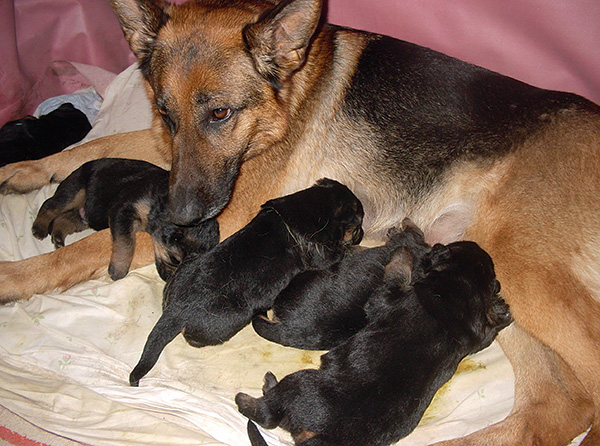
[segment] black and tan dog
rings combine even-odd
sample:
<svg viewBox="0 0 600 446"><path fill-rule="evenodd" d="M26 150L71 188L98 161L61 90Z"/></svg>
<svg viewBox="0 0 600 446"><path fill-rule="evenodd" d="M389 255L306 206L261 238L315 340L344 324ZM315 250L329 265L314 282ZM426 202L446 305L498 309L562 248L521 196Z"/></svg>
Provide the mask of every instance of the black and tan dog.
<svg viewBox="0 0 600 446"><path fill-rule="evenodd" d="M113 245L108 272L115 281L127 275L134 253L136 231L146 231L153 238L156 266L161 278L166 281L186 255L203 253L213 248L219 242L219 231L216 219L209 219L196 225L181 227L170 222L167 206L169 172L145 161L111 158L88 161L60 183L54 195L43 203L31 229L35 237L42 239L49 234L56 248L63 247L66 235L89 228L96 230L110 228Z"/></svg>
<svg viewBox="0 0 600 446"><path fill-rule="evenodd" d="M294 276L310 268L325 268L340 260L349 246L360 243L363 235L362 229L363 209L361 203L349 189L336 181L321 179L314 186L287 196L271 200L264 204L258 214L250 223L205 255L197 256L183 262L165 288L162 315L149 335L140 360L130 375L130 385L137 386L141 378L153 367L165 346L181 332L189 344L198 347L220 344L228 340L251 321L255 314L270 309L275 298Z"/></svg>
<svg viewBox="0 0 600 446"><path fill-rule="evenodd" d="M453 376L459 363L465 356L489 346L499 332L511 322L508 307L498 293L500 289L490 257L474 242L457 242L446 246L437 244L422 258L423 250L415 254L405 247L396 249L387 267L381 287L376 290L366 307L369 323L363 330L321 357L321 368L303 370L287 376L278 383L272 373L265 376L264 396L257 399L243 393L236 395L236 402L242 414L266 428L283 427L291 432L297 446L386 446L404 437L414 430L438 389ZM411 279L414 262L420 263L418 276Z"/></svg>
<svg viewBox="0 0 600 446"><path fill-rule="evenodd" d="M367 324L367 317L364 307L373 292L382 282L386 266L389 262L393 251L401 247L407 247L419 260L431 247L425 243L423 233L410 220L404 219L402 232L393 227L388 233L388 240L385 245L369 248L357 247L349 250L346 256L339 262L326 269L312 269L296 276L274 301L271 319L264 314L255 316L252 321L255 331L261 336L271 341L287 346L312 350L329 350L355 334Z"/></svg>
<svg viewBox="0 0 600 446"><path fill-rule="evenodd" d="M446 445L565 445L592 425L583 446L600 444L600 225L600 107L577 95L540 89L404 41L320 23L321 0L192 0L177 6L161 0L111 0L125 34L147 80L157 117L151 130L114 135L41 160L0 167L0 183L3 193L24 192L62 179L86 161L107 156L143 159L170 170L170 207L175 222L185 224L218 215L222 238L234 233L252 219L266 200L308 187L320 177L333 178L349 186L365 205L365 232L372 238L409 217L425 232L428 241L448 243L463 238L474 240L491 255L516 322L498 337L515 370L515 405L507 419ZM101 275L110 262L110 233L100 232L59 250L22 261L0 263L0 290L3 300L19 299ZM150 242L137 243L132 268L154 261Z"/></svg>

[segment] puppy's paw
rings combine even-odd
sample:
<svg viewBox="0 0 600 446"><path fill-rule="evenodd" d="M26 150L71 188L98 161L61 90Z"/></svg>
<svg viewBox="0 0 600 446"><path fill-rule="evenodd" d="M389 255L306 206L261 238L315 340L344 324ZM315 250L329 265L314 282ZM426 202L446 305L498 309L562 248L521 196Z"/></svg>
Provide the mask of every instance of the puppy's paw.
<svg viewBox="0 0 600 446"><path fill-rule="evenodd" d="M16 194L26 193L42 187L55 181L55 175L45 170L42 160L33 160L31 161L24 161L10 164L0 167L0 194L4 195L18 193Z"/></svg>
<svg viewBox="0 0 600 446"><path fill-rule="evenodd" d="M49 234L49 229L48 225L44 224L39 221L39 219L36 219L33 224L32 227L32 233L34 237L40 240L42 240L48 236Z"/></svg>
<svg viewBox="0 0 600 446"><path fill-rule="evenodd" d="M387 230L386 237L389 239L401 233L402 232L399 228L394 226L395 227L391 227Z"/></svg>
<svg viewBox="0 0 600 446"><path fill-rule="evenodd" d="M61 231L55 230L51 232L51 239L56 249L58 249L65 246L65 237L64 235Z"/></svg>

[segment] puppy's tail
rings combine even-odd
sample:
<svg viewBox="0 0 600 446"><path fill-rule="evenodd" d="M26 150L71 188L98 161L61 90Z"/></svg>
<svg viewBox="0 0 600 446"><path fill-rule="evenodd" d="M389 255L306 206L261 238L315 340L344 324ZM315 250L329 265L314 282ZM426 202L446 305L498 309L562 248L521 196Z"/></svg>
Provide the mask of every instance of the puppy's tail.
<svg viewBox="0 0 600 446"><path fill-rule="evenodd" d="M139 380L148 373L158 360L161 353L165 346L173 340L184 328L184 321L179 317L174 316L172 311L167 308L152 330L145 344L141 358L131 373L129 379L130 385L136 387L139 385Z"/></svg>
<svg viewBox="0 0 600 446"><path fill-rule="evenodd" d="M252 446L268 446L268 445L262 436L256 425L249 419L247 426L247 430L251 445Z"/></svg>

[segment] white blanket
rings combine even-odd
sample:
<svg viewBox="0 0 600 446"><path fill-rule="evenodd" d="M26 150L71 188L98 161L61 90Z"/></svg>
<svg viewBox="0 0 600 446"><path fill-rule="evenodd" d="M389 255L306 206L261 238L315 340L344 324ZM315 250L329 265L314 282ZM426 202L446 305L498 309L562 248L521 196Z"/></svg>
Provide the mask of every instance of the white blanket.
<svg viewBox="0 0 600 446"><path fill-rule="evenodd" d="M233 396L241 390L259 397L264 373L271 370L279 377L303 368L318 367L320 352L308 352L279 346L259 338L249 326L224 345L199 349L187 345L181 336L166 347L159 361L136 389L128 386L128 375L139 358L147 336L160 314L163 283L152 265L131 272L124 279L114 282L108 278L82 283L63 293L49 293L0 307L0 404L45 430L96 446L247 445L246 419L237 412ZM463 361L456 376L441 389L416 431L398 444L416 446L464 435L501 419L508 414L512 404L514 379L511 366L495 342L491 347ZM31 235L31 225L42 202L53 194L55 185L25 195L0 197L0 260L17 260L53 250L50 240L38 241ZM150 105L145 96L138 71L133 66L119 75L107 91L105 100L88 139L108 134L145 128L150 125ZM271 446L292 445L290 436L281 429L262 432ZM66 239L68 243L91 232Z"/></svg>

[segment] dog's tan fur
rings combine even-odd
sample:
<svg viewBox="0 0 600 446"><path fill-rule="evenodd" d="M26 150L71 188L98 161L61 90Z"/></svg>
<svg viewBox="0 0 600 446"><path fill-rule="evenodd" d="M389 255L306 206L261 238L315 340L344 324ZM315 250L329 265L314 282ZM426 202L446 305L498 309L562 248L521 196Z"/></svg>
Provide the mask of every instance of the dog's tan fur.
<svg viewBox="0 0 600 446"><path fill-rule="evenodd" d="M282 46L269 47L273 30L261 23L246 33L258 74L247 57L231 56L245 46L239 29L278 3L258 0L221 2L217 8L208 0L167 8L170 18L157 39L188 50L177 52L167 50L160 66L147 67L158 116L177 110L178 130L172 137L157 118L153 129L106 137L44 159L1 167L0 180L4 192L25 192L62 179L87 160L110 156L142 159L172 170L171 197L175 204L197 199L209 202L220 193L227 158L240 156L240 168L229 196L218 196L227 203L218 216L222 237L226 237L250 221L264 201L308 186L319 177L331 177L347 184L365 203L365 229L373 238L408 215L425 231L429 242L448 242L463 238L475 240L491 254L515 323L498 337L514 368L516 379L514 411L504 420L465 438L443 442L444 446L473 445L564 445L592 425L583 446L598 445L600 422L600 239L597 221L600 210L600 117L594 111L569 109L548 116L508 153L486 162L457 162L447 169L440 187L422 192L422 200L414 200L384 175L374 176L360 166L369 165L376 138L363 127L360 141L348 141L353 150L340 151L338 141L357 134L356 123L339 116L338 107L369 37L350 31L338 33L333 44L326 29L311 39L311 49L295 44L296 35L290 31ZM0 263L1 300L20 299L106 274L111 248L109 232L103 231L54 252L23 261ZM226 101L233 101L252 88L260 103L248 105L234 128L212 133L199 129L190 99L199 84L211 91L231 92ZM112 0L132 49L143 61L148 41L156 38L157 23L144 23L134 0ZM293 31L299 23L309 20L308 28L315 28L319 12L310 0L283 2L302 10L292 10L283 29ZM151 241L139 234L132 268L153 262ZM194 55L183 42L195 42L207 38L218 52ZM260 76L270 76L282 85L277 91L267 87ZM216 109L221 106L216 93L206 107ZM266 55L279 62L275 71L266 63ZM337 64L326 65L335 52Z"/></svg>

